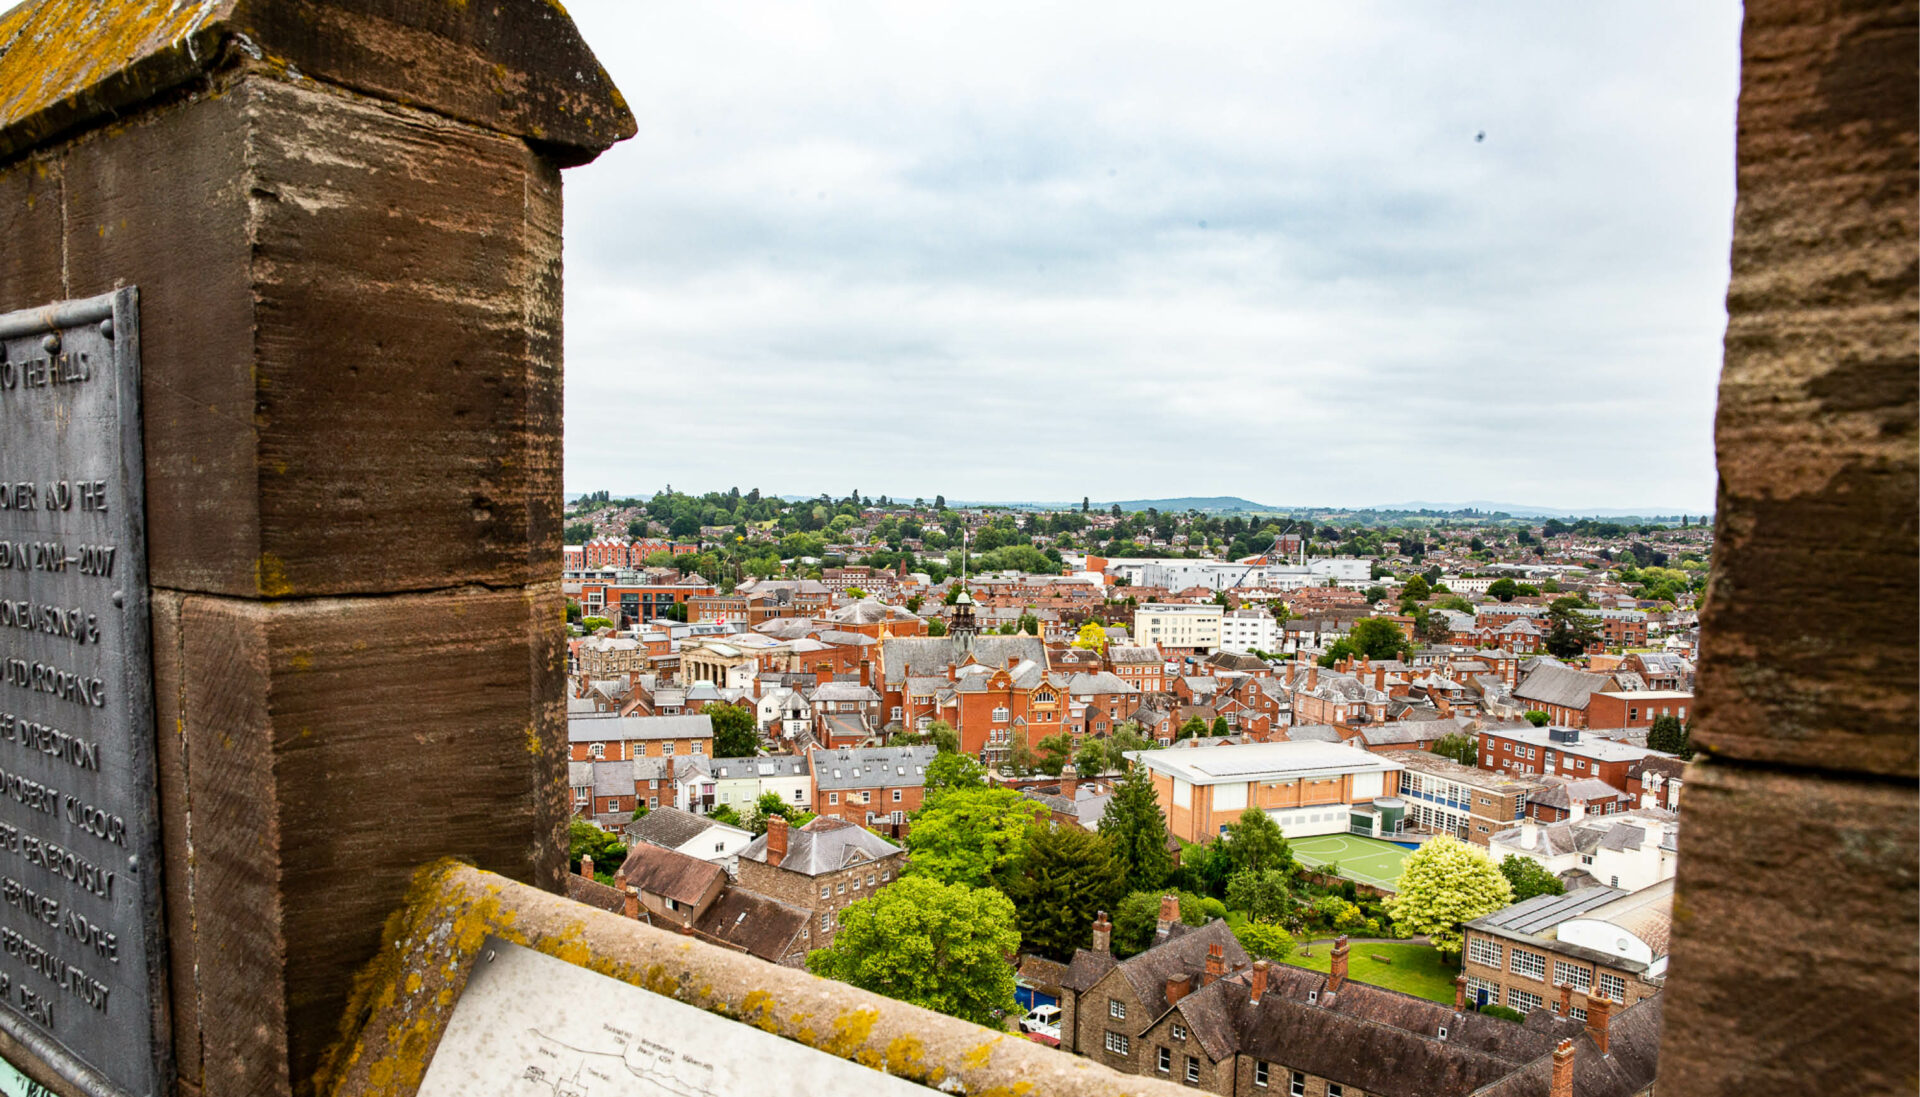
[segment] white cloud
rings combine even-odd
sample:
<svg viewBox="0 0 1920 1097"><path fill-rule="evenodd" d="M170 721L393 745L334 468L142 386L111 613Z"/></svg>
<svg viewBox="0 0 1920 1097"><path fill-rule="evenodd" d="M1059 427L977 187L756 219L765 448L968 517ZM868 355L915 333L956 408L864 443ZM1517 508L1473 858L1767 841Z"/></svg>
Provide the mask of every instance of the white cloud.
<svg viewBox="0 0 1920 1097"><path fill-rule="evenodd" d="M1491 498L1551 506L1704 509L1713 495L1711 428L1730 234L1739 5L1321 5L667 4L576 0L570 10L635 110L639 136L567 177L568 489L745 488L1025 500L1231 493L1276 504Z"/></svg>

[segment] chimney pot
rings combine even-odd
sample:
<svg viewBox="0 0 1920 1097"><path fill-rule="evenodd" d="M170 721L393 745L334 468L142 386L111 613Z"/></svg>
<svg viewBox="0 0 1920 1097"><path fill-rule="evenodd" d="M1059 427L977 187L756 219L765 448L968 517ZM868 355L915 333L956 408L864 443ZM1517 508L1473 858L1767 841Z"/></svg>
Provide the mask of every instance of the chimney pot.
<svg viewBox="0 0 1920 1097"><path fill-rule="evenodd" d="M1097 912L1096 920L1093 924L1093 951L1103 953L1110 951L1111 931L1111 925L1106 911L1102 910Z"/></svg>
<svg viewBox="0 0 1920 1097"><path fill-rule="evenodd" d="M1181 920L1178 898L1171 894L1164 894L1162 898L1156 929L1157 936L1165 936L1170 930L1171 926Z"/></svg>
<svg viewBox="0 0 1920 1097"><path fill-rule="evenodd" d="M1347 935L1341 934L1336 940L1330 958L1330 969L1326 992L1330 994L1340 991L1348 976L1349 943Z"/></svg>
<svg viewBox="0 0 1920 1097"><path fill-rule="evenodd" d="M1223 946L1219 944L1211 944L1209 948L1202 980L1202 986L1209 985L1225 974L1225 963Z"/></svg>
<svg viewBox="0 0 1920 1097"><path fill-rule="evenodd" d="M640 920L640 902L637 888L625 888L624 909L625 916L631 919Z"/></svg>
<svg viewBox="0 0 1920 1097"><path fill-rule="evenodd" d="M1251 981L1250 1002L1257 1005L1263 996L1265 991L1269 975L1270 965L1269 961L1263 959L1255 962L1253 966Z"/></svg>
<svg viewBox="0 0 1920 1097"><path fill-rule="evenodd" d="M1571 1039L1562 1039L1555 1048L1552 1058L1550 1097L1573 1097L1574 1047Z"/></svg>
<svg viewBox="0 0 1920 1097"><path fill-rule="evenodd" d="M594 878L594 862L590 856L583 855L580 860L580 865L579 874L583 877L590 879Z"/></svg>
<svg viewBox="0 0 1920 1097"><path fill-rule="evenodd" d="M1586 1025L1588 1034L1603 1057L1608 1053L1610 1016L1613 1001L1603 993L1588 996L1586 1005L1587 1013Z"/></svg>
<svg viewBox="0 0 1920 1097"><path fill-rule="evenodd" d="M1464 1011L1466 1005L1467 987L1467 980L1465 975L1456 976L1455 983L1456 990L1455 1007L1456 1012Z"/></svg>

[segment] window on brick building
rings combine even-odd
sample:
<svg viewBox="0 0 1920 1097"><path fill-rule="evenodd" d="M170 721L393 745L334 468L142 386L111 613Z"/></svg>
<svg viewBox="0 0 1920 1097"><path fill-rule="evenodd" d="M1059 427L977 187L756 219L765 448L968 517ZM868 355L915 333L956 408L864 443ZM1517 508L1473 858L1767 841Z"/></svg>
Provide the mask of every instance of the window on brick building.
<svg viewBox="0 0 1920 1097"><path fill-rule="evenodd" d="M1513 973L1539 980L1545 980L1546 960L1545 955L1513 947L1510 952L1510 966Z"/></svg>
<svg viewBox="0 0 1920 1097"><path fill-rule="evenodd" d="M1109 998L1109 1013L1111 1018L1115 1019L1124 1020L1127 1015L1126 1004L1117 999Z"/></svg>
<svg viewBox="0 0 1920 1097"><path fill-rule="evenodd" d="M1263 1061L1255 1061L1254 1066L1253 1081L1256 1086L1266 1088L1269 1084L1269 1068L1267 1063Z"/></svg>
<svg viewBox="0 0 1920 1097"><path fill-rule="evenodd" d="M1130 1039L1126 1034L1108 1031L1105 1038L1105 1044L1106 1050L1114 1054L1125 1055L1129 1053L1130 1047Z"/></svg>
<svg viewBox="0 0 1920 1097"><path fill-rule="evenodd" d="M1289 1097L1305 1097L1306 1091L1306 1079L1304 1073L1297 1071L1291 1073L1289 1084Z"/></svg>
<svg viewBox="0 0 1920 1097"><path fill-rule="evenodd" d="M1169 1048L1162 1047L1157 1050L1157 1070L1161 1073L1166 1073L1170 1072L1171 1064L1171 1052Z"/></svg>
<svg viewBox="0 0 1920 1097"><path fill-rule="evenodd" d="M1188 1084L1197 1084L1200 1079L1199 1060L1192 1056L1187 1056L1185 1077Z"/></svg>
<svg viewBox="0 0 1920 1097"><path fill-rule="evenodd" d="M1541 996L1515 988L1509 987L1507 991L1507 1006L1523 1014L1529 1013L1541 1007L1543 1000Z"/></svg>
<svg viewBox="0 0 1920 1097"><path fill-rule="evenodd" d="M1554 985L1570 984L1583 992L1589 990L1592 984L1593 970L1584 966L1555 959L1554 966Z"/></svg>

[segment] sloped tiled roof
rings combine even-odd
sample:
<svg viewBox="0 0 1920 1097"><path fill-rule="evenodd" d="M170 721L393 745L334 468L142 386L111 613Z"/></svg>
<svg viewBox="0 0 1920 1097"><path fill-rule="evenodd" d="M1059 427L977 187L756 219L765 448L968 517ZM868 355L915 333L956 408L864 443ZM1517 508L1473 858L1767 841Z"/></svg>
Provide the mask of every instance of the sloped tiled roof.
<svg viewBox="0 0 1920 1097"><path fill-rule="evenodd" d="M809 912L764 895L734 886L726 888L692 926L700 934L768 961L778 962L793 951L795 940L808 925Z"/></svg>
<svg viewBox="0 0 1920 1097"><path fill-rule="evenodd" d="M789 831L787 853L778 868L814 876L866 861L874 861L902 852L901 849L855 824L834 816L818 816L802 827ZM766 859L766 835L761 835L741 851L740 857L764 863Z"/></svg>
<svg viewBox="0 0 1920 1097"><path fill-rule="evenodd" d="M696 904L717 884L725 882L726 872L721 866L657 845L641 843L631 847L618 875L629 885L649 894L660 895L681 903Z"/></svg>

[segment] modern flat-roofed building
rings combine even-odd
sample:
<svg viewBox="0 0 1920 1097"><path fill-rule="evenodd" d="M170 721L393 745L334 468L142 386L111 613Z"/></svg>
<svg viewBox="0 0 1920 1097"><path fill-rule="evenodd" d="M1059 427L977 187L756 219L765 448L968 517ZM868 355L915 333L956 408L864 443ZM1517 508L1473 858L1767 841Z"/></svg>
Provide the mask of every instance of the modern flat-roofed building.
<svg viewBox="0 0 1920 1097"><path fill-rule="evenodd" d="M1143 603L1136 608L1134 616L1134 640L1141 644L1157 646L1164 654L1204 654L1217 649L1221 643L1224 608L1215 604L1199 604Z"/></svg>
<svg viewBox="0 0 1920 1097"><path fill-rule="evenodd" d="M1591 734L1575 728L1519 724L1485 728L1480 733L1480 766L1485 769L1520 774L1557 775L1573 779L1596 778L1621 791L1628 791L1630 769L1650 757L1667 757L1659 753L1622 741Z"/></svg>
<svg viewBox="0 0 1920 1097"><path fill-rule="evenodd" d="M1250 805L1265 810L1289 838L1348 832L1352 825L1351 808L1397 797L1403 764L1393 756L1377 754L1344 744L1309 741L1255 743L1144 751L1132 756L1147 768L1173 835L1192 843L1214 839Z"/></svg>

